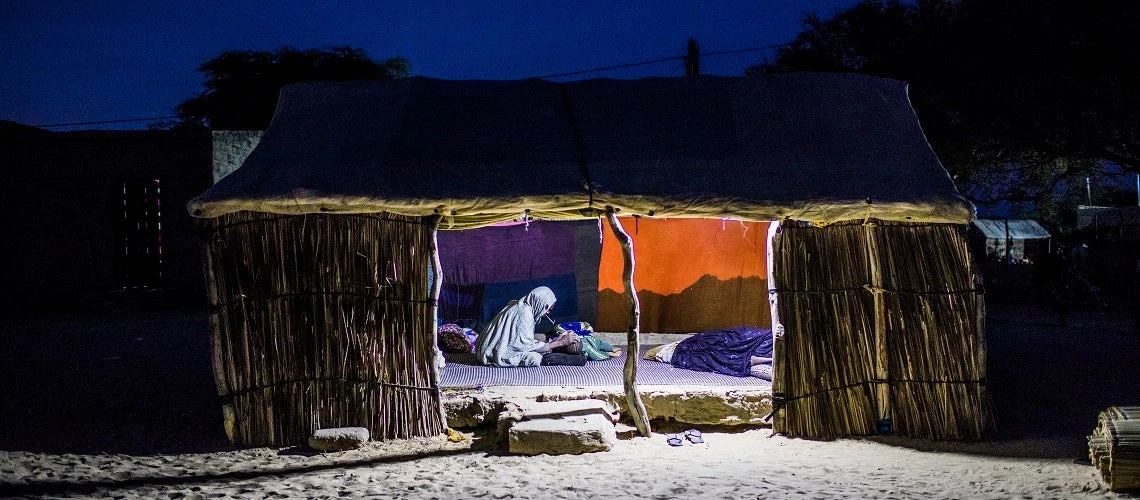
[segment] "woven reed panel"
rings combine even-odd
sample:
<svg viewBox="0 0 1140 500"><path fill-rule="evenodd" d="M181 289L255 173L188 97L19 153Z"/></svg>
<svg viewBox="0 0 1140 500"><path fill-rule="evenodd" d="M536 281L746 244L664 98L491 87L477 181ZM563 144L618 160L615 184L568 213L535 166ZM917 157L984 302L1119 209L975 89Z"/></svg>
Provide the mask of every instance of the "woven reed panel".
<svg viewBox="0 0 1140 500"><path fill-rule="evenodd" d="M436 435L443 432L438 389L431 376L434 327L427 280L433 228L420 219L387 214L287 215L240 212L203 222L213 341L215 375L233 441L248 446L288 446L304 444L314 429L359 425L369 429L374 440Z"/></svg>
<svg viewBox="0 0 1140 500"><path fill-rule="evenodd" d="M878 222L865 226L861 220L818 227L800 223L786 223L776 240L773 270L784 334L777 340L774 394L784 399L784 410L777 412L773 430L791 436L828 439L848 435L866 435L884 432L934 439L977 439L992 426L992 410L985 388L985 347L982 321L983 303L961 226ZM887 373L886 380L877 377L875 294L881 294ZM873 389L885 383L889 385L889 408L880 408ZM878 414L889 414L889 427L883 429Z"/></svg>

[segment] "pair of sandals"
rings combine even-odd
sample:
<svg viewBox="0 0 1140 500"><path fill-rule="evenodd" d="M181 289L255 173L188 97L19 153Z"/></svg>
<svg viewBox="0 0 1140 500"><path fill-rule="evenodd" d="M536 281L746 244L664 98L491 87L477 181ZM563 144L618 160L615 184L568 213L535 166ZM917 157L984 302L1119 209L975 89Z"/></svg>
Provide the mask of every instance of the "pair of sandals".
<svg viewBox="0 0 1140 500"><path fill-rule="evenodd" d="M683 445L684 440L687 440L694 444L704 443L703 437L700 431L695 429L690 429L681 434L671 434L667 435L667 443L671 446L679 447Z"/></svg>

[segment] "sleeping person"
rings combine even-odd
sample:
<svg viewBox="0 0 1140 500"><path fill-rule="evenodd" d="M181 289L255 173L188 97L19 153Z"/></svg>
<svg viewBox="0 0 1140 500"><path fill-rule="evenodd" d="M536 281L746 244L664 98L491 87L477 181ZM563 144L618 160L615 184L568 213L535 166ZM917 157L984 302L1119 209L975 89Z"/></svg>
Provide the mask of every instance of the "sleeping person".
<svg viewBox="0 0 1140 500"><path fill-rule="evenodd" d="M554 365L583 366L587 358L582 354L567 354L553 350L580 342L577 335L570 331L545 343L535 339L535 328L540 318L551 310L557 300L550 287L539 286L520 299L511 301L494 317L476 341L474 352L476 361L483 365L501 367Z"/></svg>
<svg viewBox="0 0 1140 500"><path fill-rule="evenodd" d="M646 359L667 362L679 368L708 372L740 377L755 376L770 380L773 346L771 330L757 327L741 326L732 328L706 331L694 335L684 340L650 349L645 355Z"/></svg>
<svg viewBox="0 0 1140 500"><path fill-rule="evenodd" d="M547 341L552 340L569 332L577 333L580 344L571 344L565 348L555 349L555 352L581 353L586 355L588 361L600 361L622 355L622 349L609 343L598 337L593 335L593 328L589 323L578 321L570 321L556 324L554 328L547 332Z"/></svg>

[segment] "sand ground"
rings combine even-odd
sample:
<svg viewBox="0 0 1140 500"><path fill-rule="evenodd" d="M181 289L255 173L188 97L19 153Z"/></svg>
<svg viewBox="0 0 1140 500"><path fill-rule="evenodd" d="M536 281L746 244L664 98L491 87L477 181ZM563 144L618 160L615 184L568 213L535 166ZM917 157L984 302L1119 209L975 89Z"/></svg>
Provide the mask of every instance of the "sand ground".
<svg viewBox="0 0 1140 500"><path fill-rule="evenodd" d="M769 429L704 429L706 443L668 447L663 434L622 441L610 452L570 456L511 457L496 450L489 435L475 434L458 445L436 438L370 444L361 450L316 455L299 449L235 449L224 440L209 364L207 319L203 311L122 311L100 315L43 317L9 321L0 330L0 496L139 498L316 498L344 497L413 498L624 498L1115 498L1099 481L1096 470L1080 460L1086 456L1085 437L1095 425L1097 413L1109 405L1140 405L1140 372L1134 364L1140 341L1130 317L1075 310L1068 329L1059 326L1048 309L991 305L988 318L989 376L998 429L983 442L935 442L884 437L820 442L771 436Z"/></svg>

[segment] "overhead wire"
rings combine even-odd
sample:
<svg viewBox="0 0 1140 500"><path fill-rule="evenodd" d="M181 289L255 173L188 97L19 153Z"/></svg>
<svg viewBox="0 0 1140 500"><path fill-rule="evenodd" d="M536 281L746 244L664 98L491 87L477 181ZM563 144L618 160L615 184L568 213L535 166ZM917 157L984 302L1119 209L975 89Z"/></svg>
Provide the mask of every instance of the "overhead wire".
<svg viewBox="0 0 1140 500"><path fill-rule="evenodd" d="M683 60L687 57L682 55L656 59L652 60L615 65L569 72L544 75L531 77L540 79L561 77L633 67L654 64L676 60ZM781 43L769 45L749 48L710 52L703 52L698 54L701 58L716 56L765 50L769 50L792 45L792 43Z"/></svg>
<svg viewBox="0 0 1140 500"><path fill-rule="evenodd" d="M631 63L590 69L570 72L553 74L531 77L540 79L561 77L617 69L653 64L675 60L683 60L685 56L674 56L654 60Z"/></svg>
<svg viewBox="0 0 1140 500"><path fill-rule="evenodd" d="M561 73L557 73L531 77L541 79L556 78L641 66L677 60L682 61L688 56L681 55L630 63L588 69ZM78 122L30 125L39 128L49 128L107 124L172 119L177 119L179 116L159 116L155 117L148 117ZM791 45L791 43L782 43L757 47L702 53L698 55L703 58L712 57L723 55L769 50Z"/></svg>
<svg viewBox="0 0 1140 500"><path fill-rule="evenodd" d="M96 121L64 123L35 125L30 125L33 127L44 128L87 125L119 123L168 119L173 119L180 118L177 116L161 116L157 117L134 118Z"/></svg>

